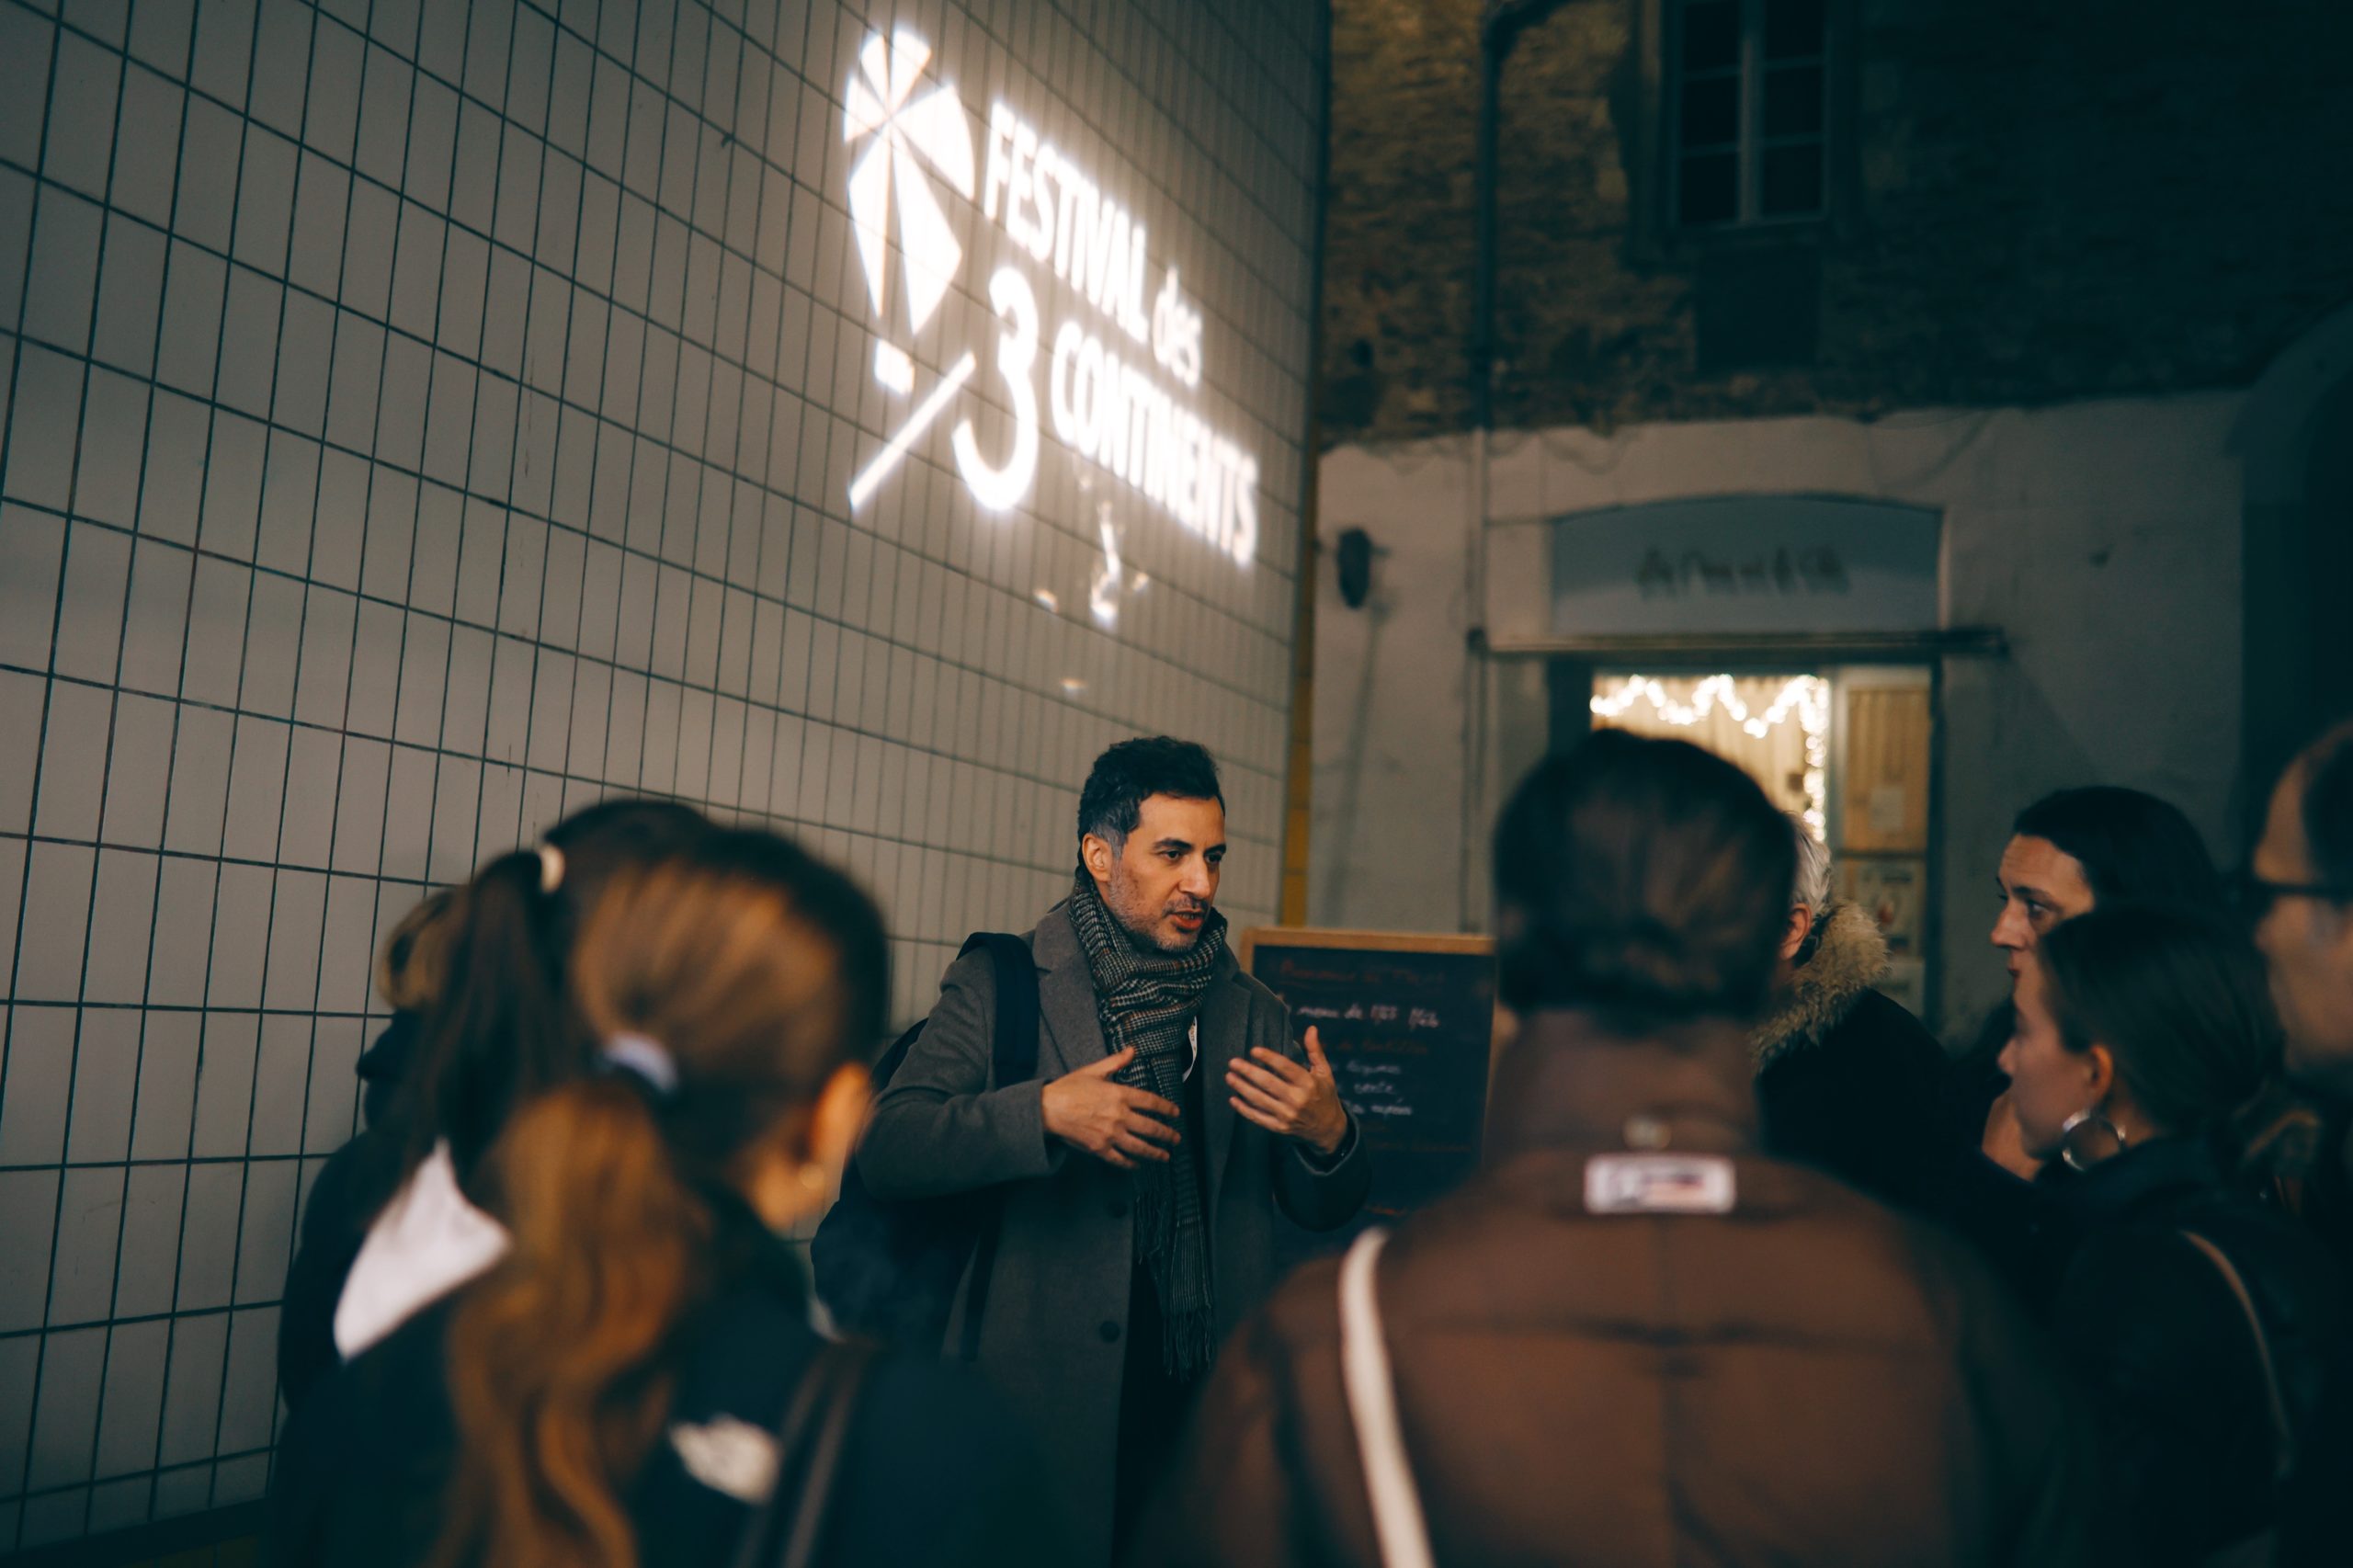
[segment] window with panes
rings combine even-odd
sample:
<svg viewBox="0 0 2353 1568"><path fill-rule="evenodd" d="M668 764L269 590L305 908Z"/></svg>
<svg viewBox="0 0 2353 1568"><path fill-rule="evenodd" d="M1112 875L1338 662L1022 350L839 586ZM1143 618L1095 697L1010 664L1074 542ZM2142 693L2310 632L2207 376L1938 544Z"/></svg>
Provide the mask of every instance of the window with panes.
<svg viewBox="0 0 2353 1568"><path fill-rule="evenodd" d="M1670 210L1681 229L1710 229L1818 219L1824 213L1827 188L1829 24L1825 0L1674 0L1667 37Z"/></svg>

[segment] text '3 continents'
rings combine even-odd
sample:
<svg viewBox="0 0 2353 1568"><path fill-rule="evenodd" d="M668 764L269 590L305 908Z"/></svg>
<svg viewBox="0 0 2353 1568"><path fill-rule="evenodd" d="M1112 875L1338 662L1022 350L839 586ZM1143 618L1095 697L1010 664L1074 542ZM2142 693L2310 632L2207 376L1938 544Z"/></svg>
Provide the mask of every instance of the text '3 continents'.
<svg viewBox="0 0 2353 1568"><path fill-rule="evenodd" d="M953 357L942 380L915 399L916 363L892 332L903 322L912 336L929 324L962 265L963 249L935 190L935 181L978 206L1032 263L1087 307L1057 324L1044 366L1043 410L1039 383L1041 318L1031 277L1017 265L998 267L986 296L1004 325L993 355L1013 426L1009 452L987 454L969 415L950 432L958 472L978 506L1001 512L1020 505L1034 487L1045 418L1057 440L1245 566L1257 546L1257 460L1191 406L1202 381L1204 312L1185 296L1173 265L1152 290L1145 225L1004 100L992 104L978 169L964 105L950 85L917 91L931 51L924 40L903 29L869 38L847 86L845 141L862 144L847 182L853 231L879 326L875 379L894 398L915 400L897 431L851 483L850 502L862 506L981 367L973 350ZM904 315L891 311L889 244L897 240Z"/></svg>

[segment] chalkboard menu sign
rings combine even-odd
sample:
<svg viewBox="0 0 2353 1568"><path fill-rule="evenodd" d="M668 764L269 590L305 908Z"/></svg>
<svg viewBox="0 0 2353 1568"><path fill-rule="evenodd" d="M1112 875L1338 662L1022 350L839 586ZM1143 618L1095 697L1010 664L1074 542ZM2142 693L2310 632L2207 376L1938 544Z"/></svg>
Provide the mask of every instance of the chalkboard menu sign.
<svg viewBox="0 0 2353 1568"><path fill-rule="evenodd" d="M1474 1169L1479 1159L1495 1026L1495 961L1490 939L1480 937L1333 931L1275 927L1245 933L1244 964L1289 1005L1295 1037L1313 1025L1333 1066L1341 1096L1373 1153L1373 1184L1366 1212L1350 1230L1317 1236L1286 1227L1283 1250L1288 1258L1330 1250L1364 1224L1392 1221L1452 1187Z"/></svg>

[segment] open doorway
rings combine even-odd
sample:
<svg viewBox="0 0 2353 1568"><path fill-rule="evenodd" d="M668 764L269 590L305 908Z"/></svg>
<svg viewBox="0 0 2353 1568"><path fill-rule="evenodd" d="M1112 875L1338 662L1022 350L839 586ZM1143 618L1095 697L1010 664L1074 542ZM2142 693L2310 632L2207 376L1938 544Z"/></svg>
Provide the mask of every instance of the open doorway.
<svg viewBox="0 0 2353 1568"><path fill-rule="evenodd" d="M1838 894L1870 912L1888 941L1892 965L1879 987L1924 1019L1934 1021L1929 983L1934 938L1930 867L1935 822L1932 787L1936 722L1934 670L1927 665L1825 665L1805 669L1734 667L1660 671L1595 663L1582 668L1582 725L1685 739L1741 766L1781 809L1801 816L1833 852ZM1555 720L1574 721L1562 703Z"/></svg>
<svg viewBox="0 0 2353 1568"><path fill-rule="evenodd" d="M1596 672L1589 703L1593 726L1688 740L1743 767L1783 811L1802 815L1825 842L1832 686L1821 674L1767 675L1726 673L1658 676L1608 670Z"/></svg>

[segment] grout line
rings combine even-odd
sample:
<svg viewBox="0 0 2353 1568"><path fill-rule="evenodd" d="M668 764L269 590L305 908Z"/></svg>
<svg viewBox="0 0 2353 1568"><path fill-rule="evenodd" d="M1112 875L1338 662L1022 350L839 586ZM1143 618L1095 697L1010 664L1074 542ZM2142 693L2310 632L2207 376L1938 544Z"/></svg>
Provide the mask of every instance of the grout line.
<svg viewBox="0 0 2353 1568"><path fill-rule="evenodd" d="M348 728L352 691L358 668L360 600L353 595L351 637L345 652L344 689L337 709L342 725L342 743L336 748L334 790L324 852L327 867L322 871L318 936L313 964L307 1050L301 1112L294 1131L295 1183L288 1218L289 1236L285 1254L290 1272L301 1244L304 1212L308 1197L305 1156L309 1155L311 1112L321 1022L328 1016L320 1006L328 971L326 967L326 938L332 925L335 871L333 869L340 846L342 790L351 738ZM294 653L293 689L289 699L290 739L287 750L288 765L280 792L281 825L278 863L284 866L284 804L291 788L294 752L290 722L301 707L302 672L310 653L307 634L316 559L320 499L324 494L324 438L335 407L334 368L346 312L337 308L330 320L327 338L327 373L319 409L321 461L312 480L311 527L303 574L304 587L301 633ZM343 223L335 271L335 287L340 295L350 253L354 183L357 176L330 165L328 178L342 182ZM312 89L315 79L311 64L317 57L318 29L328 17L314 9L306 40L305 76L300 116L302 131L307 134L311 119ZM275 1444L285 1414L285 1400L277 1388L277 1358L273 1356L269 1428L272 1441L267 1465L269 1479L275 1479ZM374 470L371 470L367 506L360 522L359 558L356 583L365 584L369 559L369 526L375 513ZM304 177L312 165L304 165L298 154L297 180L290 206L288 271L293 271L292 221L300 211ZM363 40L359 56L362 105L354 105L354 162L358 155L358 116L363 103L368 43ZM276 455L276 416L278 414L274 387L270 412L274 416L265 470L264 496L267 494L267 464ZM383 906L381 893L370 901L369 950L372 954L375 937L375 920ZM389 814L392 757L390 741L385 745L385 809ZM256 1095L261 1077L261 1040L265 1030L256 1026ZM408 115L403 136L413 134L415 98L413 76ZM415 517L410 525L411 598L414 598ZM360 1093L356 1080L357 1058L355 1054L352 1118L357 1121ZM282 1335L284 1290L281 1284L278 1301L279 1311L278 1332ZM454 159L459 127L454 114L451 125L452 162ZM397 263L399 205L394 206L395 246L393 264ZM377 402L381 419L382 372L380 365ZM267 1005L267 963L264 975L263 1003ZM365 1015L358 1034L365 1050ZM256 1158L252 1153L249 1129L247 1159L250 1165ZM234 1302L236 1292L233 1274L230 1299ZM402 618L404 647L408 621ZM430 429L430 406L427 406L426 431ZM446 277L446 228L443 275ZM397 683L394 695L394 711L397 714ZM391 314L390 294L385 311ZM298 142L298 147L307 147L307 142ZM422 486L417 489L421 508ZM217 1428L215 1449L220 1446Z"/></svg>
<svg viewBox="0 0 2353 1568"><path fill-rule="evenodd" d="M152 446L157 400L153 377L162 359L167 301L176 253L168 233L161 241L163 258L150 351L142 450L142 481L132 513L135 520L143 521L146 508L145 468ZM176 1346L176 1324L167 1320L163 1348L164 1382L156 1392L153 1423L146 1446L150 1471L160 1475L164 1426L170 1384L169 1373ZM166 757L162 821L157 825L159 843L168 831L172 784L176 778L182 707L175 701L171 712L170 751ZM176 228L185 183L180 176L187 148L188 117L187 101L183 98L173 154L173 194L167 215ZM177 1210L173 1224L171 1289L176 1299L186 1223L188 1172L182 1172ZM150 921L150 962L142 987L142 1003L152 998L153 920L162 908L164 866L159 857L155 912ZM191 77L199 24L191 12L180 74ZM182 600L184 624L193 621L195 563L191 554L188 588ZM188 1133L181 1147L192 1155L196 1097L192 1078L188 1111ZM134 1081L130 1153L135 1154L141 1125ZM142 1006L138 1079L143 1079L148 1013ZM184 631L175 678L176 684L185 676L187 638ZM152 1517L155 1505L157 1481L150 1479L145 1512ZM126 1171L123 1228L127 1233L130 1217L130 1179ZM195 1035L199 1062L204 1024L199 1008ZM131 574L135 583L139 562L139 544L133 540ZM139 16L135 5L127 20L126 42ZM200 506L195 537L201 536ZM108 206L108 222L113 222L117 210ZM210 971L210 942L208 937L206 969ZM115 1285L120 1290L119 1260ZM117 134L120 135L119 101ZM126 610L126 642L130 618ZM212 878L217 892L218 869ZM122 679L119 665L115 678ZM104 836L103 816L99 834Z"/></svg>
<svg viewBox="0 0 2353 1568"><path fill-rule="evenodd" d="M17 1486L20 1493L30 1486L41 1387L46 1369L48 1344L44 1336L26 1399L26 1449ZM0 480L10 472L17 403L25 358L20 336L10 368L9 421L6 429L0 429ZM53 35L49 59L38 158L46 165L63 40ZM53 1296L58 1234L62 1232L64 1180L61 1173L54 1202L49 1258L50 1280L44 1285L42 1320L45 1326ZM61 631L67 582L66 564L70 535L61 541L59 575L52 611L51 665L54 664L55 642ZM27 263L19 281L16 320L22 325L34 274L28 235ZM29 900L33 858L28 842L20 887L17 925L20 932ZM13 1054L15 1007L10 1007L7 1017L0 1020L0 1062ZM43 682L39 736L46 738L54 685ZM27 818L28 827L38 826L40 792L38 770ZM43 196L42 183L35 183L30 225L36 232ZM5 1109L7 1095L6 1078L0 1076L0 1109ZM69 500L74 475L70 470L67 479ZM94 855L92 890L96 892L96 858ZM11 991L16 987L15 966L11 966ZM13 949L20 933L9 933ZM95 331L96 301L94 298L91 328ZM15 1532L20 1537L23 1523L19 1517ZM61 1153L67 1147L61 1135Z"/></svg>
<svg viewBox="0 0 2353 1568"><path fill-rule="evenodd" d="M130 601L136 563L136 544L127 542L117 642L111 667L114 694L109 705L108 734L97 808L98 835L101 838L114 776L115 749L121 722L120 676L131 627ZM119 1293L123 1246L131 1214L128 1158L136 1120L137 1091L144 1055L146 1016L142 1006L134 1053L124 1136L126 1163L115 1211L115 1234L107 1285L108 1318L111 1323ZM116 133L108 153L107 202L100 207L103 227L93 287L89 342L94 350L103 292L98 281L106 276L107 241L112 237L114 223L111 199L124 140L120 129L128 82L129 61L127 51L118 71L115 99ZM94 1495L105 1431L106 1390L112 1367L115 1330L109 1325L103 1343L97 1387L99 1408L91 1425L87 1471ZM97 935L95 919L107 853L102 849L94 851L92 865L92 904L84 938L83 971L76 994L87 995L93 957L90 940ZM81 1092L80 1067L81 1041L89 1014L77 1010L63 1152L71 1167L73 1108ZM74 469L67 508L77 511L82 447L89 425L90 390L96 375L85 369L82 418L76 431ZM151 389L143 399L137 489L143 494L153 399ZM157 861L155 891L149 897L145 924L146 946L142 960L151 960L155 912L160 897L161 861ZM138 13L135 2L125 6L125 45ZM63 602L53 637L51 665L55 664L55 643L65 636ZM141 1001L145 1001L152 961L142 961ZM59 1241L63 1239L63 1197L67 1182L61 1174ZM58 1240L52 1240L52 1278L58 1265ZM162 309L158 305L156 335L160 348ZM90 1528L87 1501L82 1528ZM74 525L68 524L69 551ZM175 207L178 192L175 180Z"/></svg>
<svg viewBox="0 0 2353 1568"><path fill-rule="evenodd" d="M258 59L262 20L257 4L248 8L244 103L233 111L239 116L239 143L228 223L231 249L233 254L241 216L245 157L256 126L251 111L256 62ZM252 1124L261 1080L262 1034L257 1025L255 1037L255 1058L244 1118L245 1160L241 1162L235 1218L230 1233L231 1256L227 1304L233 1310L244 1251L244 1224L252 1176ZM216 412L208 423L203 502L211 498L211 458L220 426L218 409L236 264L233 260L224 275L220 315L214 328L211 399ZM221 1391L214 1406L212 1450L216 1460L228 1403L227 1375L234 1346L235 1318L233 1310L222 1346ZM236 700L242 710L247 676L254 673L255 597L249 581L245 597L244 635L239 651ZM267 1000L270 949L270 926L276 909L278 873L273 868L261 937L263 961L256 981L256 1001ZM230 796L233 800L237 756L243 722L232 725L229 765ZM199 1085L213 1032L208 1017L199 1035L198 1069ZM212 922L217 930L221 907L221 878L215 877ZM207 531L206 506L199 501L196 536L200 541ZM283 786L278 802L278 843L283 843ZM224 799L223 850L233 824ZM209 1005L211 994L212 964L208 962L204 997ZM183 1280L175 1278L175 1303ZM265 437L264 470L266 487L267 454ZM259 520L257 506L255 522L257 546ZM274 392L276 369L274 359L270 377ZM216 1461L213 1484L217 1497L218 1466ZM192 1119L199 1102L192 1096ZM188 634L193 635L194 619L191 613Z"/></svg>

